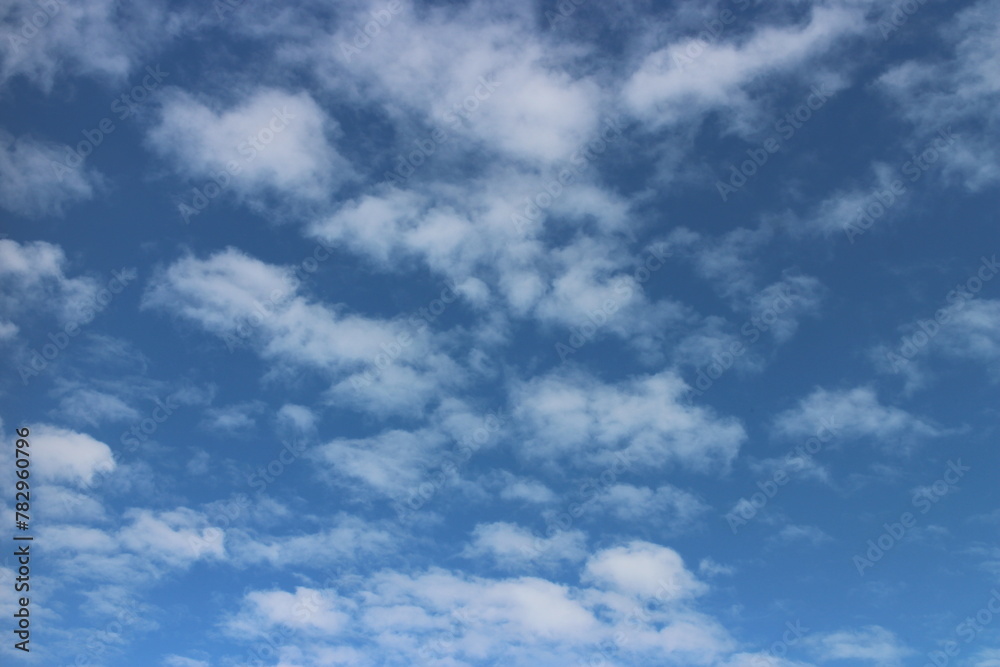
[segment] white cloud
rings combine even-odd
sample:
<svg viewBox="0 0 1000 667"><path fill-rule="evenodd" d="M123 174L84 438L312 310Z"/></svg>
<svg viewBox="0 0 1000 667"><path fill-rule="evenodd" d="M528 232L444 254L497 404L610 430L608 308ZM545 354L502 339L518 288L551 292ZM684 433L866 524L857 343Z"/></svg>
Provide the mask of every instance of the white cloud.
<svg viewBox="0 0 1000 667"><path fill-rule="evenodd" d="M82 322L84 309L95 307L95 297L98 291L98 283L90 277L69 277L65 274L70 267L64 252L60 246L43 241L19 243L8 239L0 239L0 318L23 321L39 313L45 313L56 317L61 323ZM17 328L17 322L12 322L7 325Z"/></svg>
<svg viewBox="0 0 1000 667"><path fill-rule="evenodd" d="M47 482L62 482L80 486L89 485L96 474L111 472L117 467L110 447L86 434L46 424L39 424L31 429L31 447L36 456L32 466L40 480Z"/></svg>
<svg viewBox="0 0 1000 667"><path fill-rule="evenodd" d="M395 498L402 497L407 491L414 490L423 480L428 468L436 461L435 455L441 451L447 440L439 433L430 429L411 433L393 429L371 437L358 439L337 439L316 448L316 456L326 464L334 475L345 480L357 480L378 493Z"/></svg>
<svg viewBox="0 0 1000 667"><path fill-rule="evenodd" d="M279 590L261 591L252 591L246 594L238 612L224 621L223 628L229 634L243 638L259 639L267 636L269 631L277 626L286 627L298 632L332 637L338 634L349 617L343 610L348 604L329 591L321 591L305 587L296 587L294 593Z"/></svg>
<svg viewBox="0 0 1000 667"><path fill-rule="evenodd" d="M46 521L53 523L60 521L80 521L86 523L103 521L107 519L107 508L100 500L86 493L82 493L58 484L38 484L38 498L33 507L38 515Z"/></svg>
<svg viewBox="0 0 1000 667"><path fill-rule="evenodd" d="M334 214L310 226L308 232L328 243L342 243L371 260L380 271L395 272L412 265L414 258L424 262L432 272L455 281L455 290L480 312L503 312L507 317L536 318L547 327L577 327L590 324L594 316L602 321L599 334L624 338L653 357L662 356L661 341L694 316L690 310L671 300L651 302L642 283L651 276L643 264L659 269L665 263L657 243L637 253L627 250L623 232L633 223L621 198L593 185L578 184L556 199L551 208L536 218L537 230L522 230L511 220L546 183L544 176L506 167L482 177L460 191L441 182L420 186L414 192L384 187L345 203ZM544 226L559 227L571 225L579 232L562 246L550 247L536 236ZM587 201L600 200L579 210L576 205L585 194Z"/></svg>
<svg viewBox="0 0 1000 667"><path fill-rule="evenodd" d="M536 537L530 530L512 523L502 522L477 524L473 531L472 540L463 550L462 555L470 559L487 558L501 568L508 570L532 570L538 567L551 567L561 563L574 563L582 561L586 556L586 537L581 531L561 531L550 537Z"/></svg>
<svg viewBox="0 0 1000 667"><path fill-rule="evenodd" d="M274 89L258 89L237 105L224 109L177 90L166 91L159 123L150 132L148 142L153 149L171 161L180 173L193 178L208 179L221 172L228 175L234 190L243 197L259 196L262 189L306 199L318 200L331 196L344 181L353 177L353 170L331 142L339 135L339 125L326 115L307 92L291 93Z"/></svg>
<svg viewBox="0 0 1000 667"><path fill-rule="evenodd" d="M751 323L764 331L769 331L778 343L787 342L798 330L799 320L803 317L816 315L826 290L818 279L811 276L788 274L779 281L768 286L752 297L750 301Z"/></svg>
<svg viewBox="0 0 1000 667"><path fill-rule="evenodd" d="M209 471L211 458L208 452L201 450L195 450L185 466L187 473L193 476L200 476L205 475Z"/></svg>
<svg viewBox="0 0 1000 667"><path fill-rule="evenodd" d="M574 644L588 642L601 625L570 587L531 577L501 580L465 577L440 570L432 570L424 574L411 577L395 573L375 575L366 617L367 622L372 625L394 608L401 606L421 607L431 618L448 616L457 611L470 620L469 625L455 643L455 648L470 655L503 654L507 647L521 644L538 645L567 642ZM403 636L428 624L419 615L409 614L391 629L392 634Z"/></svg>
<svg viewBox="0 0 1000 667"><path fill-rule="evenodd" d="M171 510L156 510L144 508L131 508L115 514L117 526L107 527L108 516L90 517L79 515L59 517L64 521L71 519L88 522L97 519L103 526L48 522L39 528L39 534L56 556L57 573L61 581L118 587L130 591L162 579L173 571L182 570L200 560L222 561L226 556L224 531L212 525L206 514L184 507L177 507Z"/></svg>
<svg viewBox="0 0 1000 667"><path fill-rule="evenodd" d="M960 302L948 308L949 320L940 326L937 334L931 341L931 348L944 356L978 362L986 367L994 381L1000 380L1000 299L973 299Z"/></svg>
<svg viewBox="0 0 1000 667"><path fill-rule="evenodd" d="M74 166L77 159L69 146L36 140L28 135L17 138L0 129L0 206L12 213L29 217L61 216L69 205L92 198L101 181L100 176L79 165L72 167L67 166L67 155L74 155Z"/></svg>
<svg viewBox="0 0 1000 667"><path fill-rule="evenodd" d="M597 509L613 516L620 521L637 522L646 525L661 525L672 531L679 531L689 527L710 508L696 496L669 484L656 488L640 487L628 484L614 484L601 491L592 501Z"/></svg>
<svg viewBox="0 0 1000 667"><path fill-rule="evenodd" d="M83 386L79 384L57 381L56 393L60 396L58 413L63 417L78 423L83 423L95 427L105 422L137 421L140 417L140 413L116 395Z"/></svg>
<svg viewBox="0 0 1000 667"><path fill-rule="evenodd" d="M769 226L763 225L755 229L742 227L729 231L717 238L711 238L682 226L674 228L668 237L668 243L678 256L692 260L699 275L710 282L725 297L745 297L755 290L756 259L773 236L773 231Z"/></svg>
<svg viewBox="0 0 1000 667"><path fill-rule="evenodd" d="M652 123L674 123L698 116L711 109L745 106L748 98L748 88L760 77L778 74L805 74L809 65L816 57L842 44L846 38L859 34L865 27L863 8L832 4L812 6L808 21L800 25L781 27L767 25L760 27L740 43L723 41L702 45L693 61L686 53L699 42L693 39L682 40L649 54L625 84L622 94L629 108Z"/></svg>
<svg viewBox="0 0 1000 667"><path fill-rule="evenodd" d="M353 40L356 28L371 19L370 13L383 7L374 2L357 4L357 14L346 16L334 34L320 34L295 56L305 55L314 63L324 81L341 94L355 95L400 119L406 118L419 126L436 127L517 159L549 161L567 157L596 126L602 99L598 85L593 79L573 72L574 50L544 39L533 27L534 17L528 6L506 6L502 12L486 2L473 2L466 6L436 7L416 11L407 4L373 40L373 46L345 56L342 50ZM412 150L413 132L403 134L407 150Z"/></svg>
<svg viewBox="0 0 1000 667"><path fill-rule="evenodd" d="M915 652L904 645L891 631L877 625L873 625L857 630L848 630L807 637L803 640L821 660L851 660L869 662L878 665L890 666L902 664L903 659Z"/></svg>
<svg viewBox="0 0 1000 667"><path fill-rule="evenodd" d="M721 564L710 558L703 558L699 563L698 569L699 573L710 577L722 575L731 575L736 572L736 568L726 565Z"/></svg>
<svg viewBox="0 0 1000 667"><path fill-rule="evenodd" d="M205 417L202 423L203 427L213 431L233 436L253 430L256 426L256 415L260 414L266 407L262 401L250 401L242 403L215 408L206 408Z"/></svg>
<svg viewBox="0 0 1000 667"><path fill-rule="evenodd" d="M609 588L623 594L643 598L653 598L659 590L663 590L660 599L673 601L697 596L707 591L707 586L696 579L685 567L682 559L677 552L669 548L641 541L635 541L623 546L604 550L590 558L586 565L586 579L600 586Z"/></svg>
<svg viewBox="0 0 1000 667"><path fill-rule="evenodd" d="M124 516L132 521L118 532L117 539L124 548L155 561L175 567L180 567L202 558L223 558L225 554L223 530L210 525L205 515L186 508L168 511L156 512L143 509L126 510Z"/></svg>
<svg viewBox="0 0 1000 667"><path fill-rule="evenodd" d="M801 215L788 212L773 218L791 236L797 238L807 235L830 237L836 234L846 233L846 238L853 243L859 233L874 230L875 234L907 209L908 195L904 193L894 200L895 204L887 208L881 207L885 217L880 217L870 226L871 215L861 215L867 210L876 211L872 203L882 206L874 193L891 190L893 181L898 180L899 170L884 162L876 161L871 164L871 175L864 185L839 188L808 208L807 213Z"/></svg>
<svg viewBox="0 0 1000 667"><path fill-rule="evenodd" d="M598 653L601 642L623 641L643 659L678 664L716 664L735 644L715 620L686 607L707 588L686 571L675 551L648 543L636 542L623 547L603 550L592 556L583 573L584 580L594 582L596 587L566 585L531 576L493 579L436 569L413 573L384 570L362 579L341 576L335 589L254 590L243 598L240 611L224 620L226 630L253 638L279 626L296 633L295 655L304 660L339 645L338 636L352 636L362 654L412 664L472 665L494 660L513 665L563 664L569 658L580 661ZM335 614L322 636L317 628L308 626L302 606L317 597L325 601L324 609ZM356 665L376 664L353 656Z"/></svg>
<svg viewBox="0 0 1000 667"><path fill-rule="evenodd" d="M178 260L153 278L143 298L143 308L155 308L178 314L221 338L232 351L247 344L263 358L279 365L311 368L335 377L331 396L360 408L381 412L422 408L434 395L439 386L459 381L462 373L446 354L439 352L425 320L422 328L409 321L375 319L345 312L347 308L319 303L300 293L300 286L291 269L262 262L231 247L204 260L189 256ZM390 388L397 400L381 404L370 399L383 396L369 387L380 388L388 375L399 381L398 370L411 382ZM366 373L371 374L389 349L399 351L371 385L366 385Z"/></svg>
<svg viewBox="0 0 1000 667"><path fill-rule="evenodd" d="M261 535L252 531L232 529L227 532L226 537L229 553L234 563L240 566L265 564L279 569L290 564L324 567L358 557L377 555L393 549L396 544L396 538L381 526L350 515L340 514L327 519L329 526L320 532L308 533L299 532L281 535Z"/></svg>
<svg viewBox="0 0 1000 667"><path fill-rule="evenodd" d="M153 1L124 8L113 0L84 0L72 3L57 2L44 5L26 0L5 2L0 12L0 39L5 45L3 57L0 61L0 84L8 84L10 79L22 76L47 93L58 80L69 75L93 77L120 84L137 65L142 55L147 55L185 28L191 26L194 15L181 11L168 10L167 3Z"/></svg>
<svg viewBox="0 0 1000 667"><path fill-rule="evenodd" d="M289 403L282 406L277 413L278 429L284 429L299 435L308 435L314 433L316 428L317 416L315 412L308 407Z"/></svg>
<svg viewBox="0 0 1000 667"><path fill-rule="evenodd" d="M947 56L914 59L893 67L884 73L878 81L880 88L897 106L900 113L914 125L913 147L923 151L939 130L951 127L958 138L954 146L937 154L935 161L939 159L946 165L946 174L954 175L971 190L980 190L1000 180L1000 153L993 142L981 142L982 136L994 136L1000 127L1000 79L996 72L995 56L1000 37L998 26L1000 7L994 0L983 0L961 10L940 28L940 37L945 43Z"/></svg>
<svg viewBox="0 0 1000 667"><path fill-rule="evenodd" d="M724 662L720 663L720 667L761 667L765 665L768 667L814 667L811 663L800 662L778 657L770 652L760 652L756 653L739 653L732 656Z"/></svg>
<svg viewBox="0 0 1000 667"><path fill-rule="evenodd" d="M979 650L972 658L972 662L970 663L970 667L1000 667L1000 649L987 648Z"/></svg>
<svg viewBox="0 0 1000 667"><path fill-rule="evenodd" d="M609 385L578 371L557 371L517 385L512 392L513 413L526 434L520 445L520 454L527 459L552 461L572 457L575 463L590 465L611 464L619 450L636 465L656 467L675 464L701 471L726 468L736 455L746 433L736 419L716 417L709 409L692 405L686 397L689 387L670 370Z"/></svg>
<svg viewBox="0 0 1000 667"><path fill-rule="evenodd" d="M165 657L163 661L163 667L212 667L207 661L205 661L172 654Z"/></svg>
<svg viewBox="0 0 1000 667"><path fill-rule="evenodd" d="M904 394L908 396L918 390L928 388L937 374L931 358L971 361L982 367L993 382L1000 380L1000 300L972 298L965 292L966 298L958 299L938 311L933 318L922 318L901 328L902 337L891 343L875 345L868 353L879 373L899 375L902 379ZM949 296L964 294L955 289Z"/></svg>
<svg viewBox="0 0 1000 667"><path fill-rule="evenodd" d="M556 498L555 493L544 484L536 480L515 477L511 475L505 480L505 484L500 493L500 497L506 500L517 500L530 503L544 504L553 502Z"/></svg>
<svg viewBox="0 0 1000 667"><path fill-rule="evenodd" d="M814 546L830 542L833 538L817 527L805 525L795 525L792 524L783 526L775 537L777 541L789 543L799 541L807 542Z"/></svg>
<svg viewBox="0 0 1000 667"><path fill-rule="evenodd" d="M579 585L569 585L531 576L489 578L436 568L415 572L384 570L365 576L337 576L335 588L297 586L291 589L251 590L241 598L238 612L224 616L222 627L230 635L253 639L279 630L296 638L285 647L284 656L289 665L312 664L324 655L331 664L372 665L392 661L408 664L436 664L463 667L491 662L520 666L585 663L611 646L628 647L633 664L752 666L765 659L783 667L806 667L806 663L776 659L769 653L737 652L739 645L714 618L691 608L709 588L686 569L678 553L664 546L638 541L597 551L583 565ZM889 665L907 652L889 632L877 627L808 636L808 649L826 660L855 658ZM480 536L519 537L522 531L507 524L481 525ZM723 575L732 571L705 560L700 571ZM356 652L348 656L339 652L348 637Z"/></svg>
<svg viewBox="0 0 1000 667"><path fill-rule="evenodd" d="M775 420L775 429L781 435L790 438L801 438L814 436L823 426L832 429L836 437L849 440L865 438L873 438L888 450L904 451L911 447L911 441L942 435L943 431L929 422L896 407L881 405L874 390L868 387L858 387L850 390L827 390L819 388L798 403L797 407L779 414Z"/></svg>
<svg viewBox="0 0 1000 667"><path fill-rule="evenodd" d="M759 477L773 477L778 471L782 471L790 477L796 479L813 479L820 482L829 483L830 479L830 473L826 466L818 461L817 458L806 453L787 452L784 457L774 457L750 462L750 466Z"/></svg>

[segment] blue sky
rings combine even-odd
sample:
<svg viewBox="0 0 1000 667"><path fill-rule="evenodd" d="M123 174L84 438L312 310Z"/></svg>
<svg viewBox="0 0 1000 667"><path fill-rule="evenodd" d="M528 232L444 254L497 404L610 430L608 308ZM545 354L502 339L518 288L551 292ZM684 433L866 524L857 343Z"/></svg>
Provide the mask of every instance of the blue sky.
<svg viewBox="0 0 1000 667"><path fill-rule="evenodd" d="M15 429L29 427L32 458L32 651L20 652L4 626L3 664L182 667L711 665L724 667L1000 665L1000 497L996 491L997 385L1000 379L1000 236L996 231L1000 159L1000 2L832 0L683 2L253 2L10 2L0 10L0 348L4 362L0 494L13 530ZM13 614L15 563L7 548L0 564L0 608Z"/></svg>

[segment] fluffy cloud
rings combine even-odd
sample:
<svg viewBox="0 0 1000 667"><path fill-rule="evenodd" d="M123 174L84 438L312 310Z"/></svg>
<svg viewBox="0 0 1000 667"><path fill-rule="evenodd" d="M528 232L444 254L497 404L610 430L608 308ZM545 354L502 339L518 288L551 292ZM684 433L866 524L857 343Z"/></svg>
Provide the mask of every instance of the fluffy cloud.
<svg viewBox="0 0 1000 667"><path fill-rule="evenodd" d="M537 308L544 319L575 324L591 309L612 295L620 308L641 304L641 286L630 276L639 260L626 252L621 236L629 224L623 199L588 181L574 183L553 199L545 188L553 177L532 171L509 167L475 177L469 188L458 190L445 183L433 183L407 190L381 186L340 206L335 213L309 226L309 232L329 244L343 244L367 258L381 271L398 271L408 267L417 258L437 274L452 279L464 297L483 307L498 297L517 317L531 314ZM589 233L563 247L551 249L539 238L547 227L570 227L585 228ZM516 217L542 194L553 202L522 225ZM611 294L613 283L624 282L615 294Z"/></svg>
<svg viewBox="0 0 1000 667"><path fill-rule="evenodd" d="M710 508L696 496L671 485L664 485L657 488L640 487L628 484L615 484L604 489L594 497L593 502L595 508L613 516L618 520L665 526L668 530L679 531L687 528L706 512Z"/></svg>
<svg viewBox="0 0 1000 667"><path fill-rule="evenodd" d="M72 485L83 486L89 485L96 474L112 472L116 466L115 459L109 446L85 434L50 425L41 424L32 428L30 440L33 452L37 453L37 457L33 462L34 470L42 481L67 483Z"/></svg>
<svg viewBox="0 0 1000 667"><path fill-rule="evenodd" d="M415 433L393 430L372 437L359 439L336 439L317 448L316 455L329 465L336 476L359 481L376 492L395 498L403 496L406 491L416 489L435 460L435 455L440 453L447 441L443 435L433 430L425 430Z"/></svg>
<svg viewBox="0 0 1000 667"><path fill-rule="evenodd" d="M627 645L640 664L717 664L736 644L716 620L687 606L708 588L685 569L679 556L671 549L642 541L599 551L588 559L582 571L583 586L564 585L536 577L490 579L435 568L410 574L388 570L376 573L362 583L343 580L336 590L298 587L292 592L270 589L250 592L244 599L239 612L225 621L225 628L248 637L258 637L281 624L295 635L289 650L300 656L318 656L339 643L338 637L355 637L361 650L353 664L377 665L376 655L405 662L470 666L488 660L514 665L565 664L567 659L584 662L610 647ZM310 617L306 605L323 609ZM317 626L326 624L323 638Z"/></svg>
<svg viewBox="0 0 1000 667"><path fill-rule="evenodd" d="M283 626L302 633L319 634L330 637L336 635L344 625L348 617L340 608L346 604L329 592L298 586L293 593L279 590L263 591L252 591L244 597L241 609L233 616L224 621L223 627L226 632L244 638L264 638L275 626Z"/></svg>
<svg viewBox="0 0 1000 667"><path fill-rule="evenodd" d="M50 91L57 80L68 75L91 76L120 84L137 65L139 57L160 46L183 29L191 27L196 16L184 11L168 12L167 2L151 2L138 6L122 7L112 0L87 0L70 4L59 2L41 4L25 0L13 0L0 9L0 39L6 45L0 63L0 84L7 84L10 79L22 76L44 91Z"/></svg>
<svg viewBox="0 0 1000 667"><path fill-rule="evenodd" d="M100 176L80 166L71 168L67 166L67 155L74 153L69 146L40 141L27 136L16 138L0 129L0 205L11 213L30 217L61 216L68 205L90 199L101 182Z"/></svg>
<svg viewBox="0 0 1000 667"><path fill-rule="evenodd" d="M500 497L506 500L534 503L549 503L556 499L554 492L545 485L538 481L524 478L517 478L509 473L507 473L504 486L500 492Z"/></svg>
<svg viewBox="0 0 1000 667"><path fill-rule="evenodd" d="M177 655L169 655L164 658L163 667L210 667L209 663L205 661Z"/></svg>
<svg viewBox="0 0 1000 667"><path fill-rule="evenodd" d="M337 123L326 115L308 93L293 93L272 89L259 89L235 106L223 108L177 90L166 92L159 123L150 131L148 142L153 149L171 161L181 174L198 179L214 178L224 187L230 182L237 193L246 197L267 188L276 193L308 199L321 199L333 194L342 183L353 176L353 170L332 144L340 132Z"/></svg>
<svg viewBox="0 0 1000 667"><path fill-rule="evenodd" d="M799 25L781 26L766 25L756 29L752 35L739 44L726 41L708 44L696 39L682 40L649 54L625 84L623 96L630 109L654 123L674 123L691 118L715 108L731 108L745 105L749 86L762 76L778 74L805 74L805 68L811 60L852 36L857 36L865 27L863 8L846 3L813 6L808 20Z"/></svg>
<svg viewBox="0 0 1000 667"><path fill-rule="evenodd" d="M891 68L879 78L880 88L897 106L900 113L914 124L915 135L912 140L924 150L929 139L940 130L951 127L958 138L956 145L933 159L942 159L951 173L972 190L980 190L1000 180L1000 153L992 143L983 144L979 137L996 134L1000 126L1000 114L997 110L1000 99L1000 81L996 75L995 54L1000 34L997 27L1000 16L1000 4L992 0L983 0L963 9L940 29L940 38L948 44L948 56L914 59Z"/></svg>
<svg viewBox="0 0 1000 667"><path fill-rule="evenodd" d="M143 306L177 314L222 338L230 350L249 345L266 361L317 370L335 378L331 396L373 411L413 410L421 408L440 385L460 381L462 372L447 356L436 351L426 321L381 320L347 313L342 306L327 306L299 293L301 282L290 269L262 262L231 247L204 260L189 256L177 260L152 280L143 298ZM387 377L411 380L404 386L386 387ZM389 369L379 370L382 357L389 358ZM388 357L386 350L398 350L398 356Z"/></svg>
<svg viewBox="0 0 1000 667"><path fill-rule="evenodd" d="M434 7L419 11L404 3L403 8L374 40L373 46L354 53L348 49L359 26L371 20L370 12L384 9L378 3L359 3L356 14L347 15L333 34L317 34L307 50L331 87L358 94L394 115L412 114L419 126L440 127L450 135L460 135L514 158L548 161L567 157L597 125L602 98L596 81L572 71L574 51L546 40L532 28L533 17L528 5L512 5L499 12L487 2L475 2L465 6ZM408 146L412 138L408 132L404 137Z"/></svg>
<svg viewBox="0 0 1000 667"><path fill-rule="evenodd" d="M512 392L513 411L526 432L519 453L528 460L570 460L577 465L610 465L619 451L637 466L660 467L673 464L703 471L728 467L746 436L742 426L734 419L717 417L709 409L692 405L687 397L690 388L671 371L636 378L616 384L608 384L577 371L558 371L520 384Z"/></svg>
<svg viewBox="0 0 1000 667"><path fill-rule="evenodd" d="M329 526L319 532L297 532L283 535L259 534L255 531L234 528L226 532L226 540L233 563L240 566L263 565L280 568L292 563L305 566L324 567L358 558L382 554L396 546L396 540L392 533L383 527L350 515L340 514L329 520Z"/></svg>
<svg viewBox="0 0 1000 667"><path fill-rule="evenodd" d="M59 397L59 413L67 419L77 423L83 423L95 427L104 422L138 421L141 417L140 413L117 395L86 387L76 383L58 382L56 392Z"/></svg>
<svg viewBox="0 0 1000 667"><path fill-rule="evenodd" d="M903 659L914 653L890 631L882 627L873 625L865 628L828 633L814 637L810 637L805 640L821 660L852 660L887 666L902 664Z"/></svg>
<svg viewBox="0 0 1000 667"><path fill-rule="evenodd" d="M706 591L706 586L697 580L684 566L682 558L674 550L649 543L636 541L624 546L605 550L590 558L586 565L586 579L596 584L624 594L644 598L654 597L658 587L662 587L663 593L660 599L679 600L699 595Z"/></svg>
<svg viewBox="0 0 1000 667"><path fill-rule="evenodd" d="M117 538L123 547L137 554L175 567L179 567L198 559L207 557L220 558L225 554L222 531L210 525L203 514L184 508L171 511L155 512L147 510L134 510L124 513L132 522L118 532Z"/></svg>
<svg viewBox="0 0 1000 667"><path fill-rule="evenodd" d="M989 371L993 380L1000 380L1000 299L978 299L957 304L948 309L949 321L941 326L936 337L931 340L931 348L945 357L964 359L983 364Z"/></svg>
<svg viewBox="0 0 1000 667"><path fill-rule="evenodd" d="M487 558L503 569L510 570L530 570L537 566L550 567L562 562L572 563L582 561L586 555L586 537L581 531L562 531L550 537L538 538L525 528L506 522L497 522L488 524L479 524L475 527L471 541L462 552L463 556L472 559Z"/></svg>
<svg viewBox="0 0 1000 667"><path fill-rule="evenodd" d="M41 313L53 314L61 323L80 322L85 308L94 305L98 287L96 281L88 277L67 277L69 263L61 247L44 241L19 243L8 239L0 239L0 276L3 280L0 290L0 318L10 319L8 337L18 330L15 321Z"/></svg>
<svg viewBox="0 0 1000 667"><path fill-rule="evenodd" d="M227 557L225 532L212 524L208 515L184 506L168 510L156 510L145 508L128 508L115 517L121 525L108 527L105 520L99 527L65 523L50 523L39 528L40 539L44 539L52 553L57 555L59 580L85 586L113 585L133 592L203 560L223 562Z"/></svg>
<svg viewBox="0 0 1000 667"><path fill-rule="evenodd" d="M775 421L775 429L781 435L790 438L803 438L813 436L824 427L834 432L837 437L849 440L867 438L875 439L887 450L906 451L911 445L911 441L942 435L943 431L934 425L897 407L881 405L874 390L868 387L859 387L851 390L832 390L818 389L800 401L797 407L779 414Z"/></svg>

